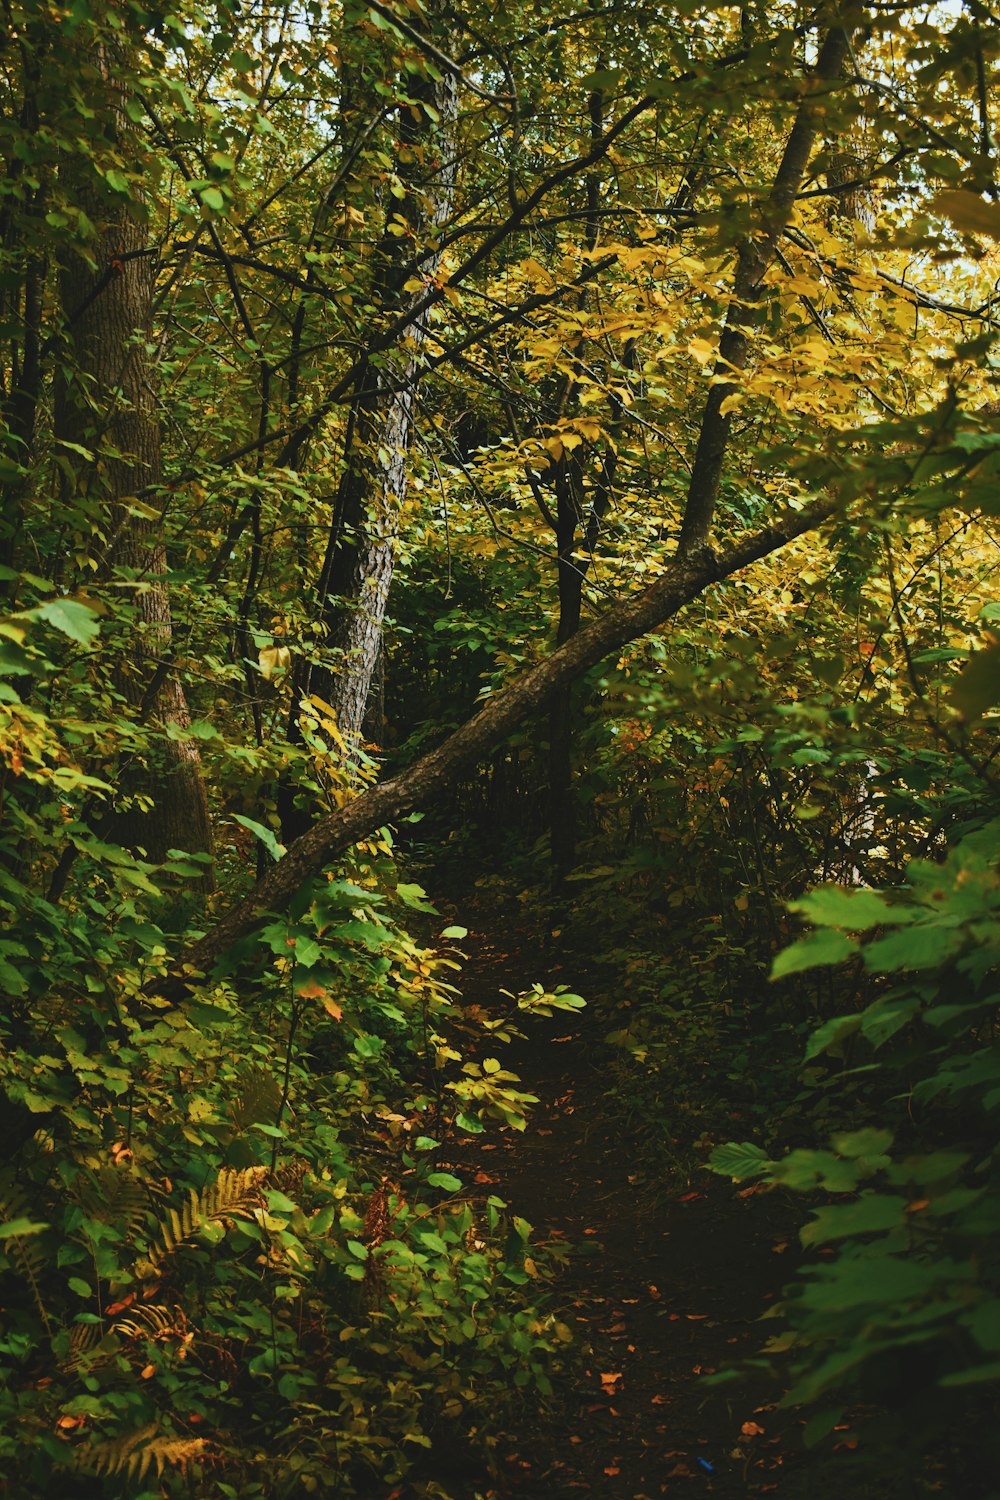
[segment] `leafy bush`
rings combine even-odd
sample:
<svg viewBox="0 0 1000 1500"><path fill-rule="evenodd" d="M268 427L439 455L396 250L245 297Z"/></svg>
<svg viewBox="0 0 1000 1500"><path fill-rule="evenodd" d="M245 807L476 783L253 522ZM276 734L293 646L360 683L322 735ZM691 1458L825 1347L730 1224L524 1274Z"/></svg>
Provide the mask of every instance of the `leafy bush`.
<svg viewBox="0 0 1000 1500"><path fill-rule="evenodd" d="M861 1007L826 1020L811 1036L806 1057L815 1086L833 1082L854 1115L870 1122L834 1135L825 1149L798 1148L775 1160L753 1145L717 1147L710 1164L724 1175L826 1196L801 1233L804 1246L821 1251L789 1288L780 1310L787 1329L766 1346L789 1360L795 1381L786 1399L792 1404L876 1394L911 1399L995 1381L1000 1375L1000 1201L995 1123L1000 1101L1000 1053L995 1032L1000 993L1000 820L966 832L939 861L914 860L902 885L886 891L821 886L793 905L811 924L813 931L779 955L773 971L780 978L821 966L844 965L867 981Z"/></svg>

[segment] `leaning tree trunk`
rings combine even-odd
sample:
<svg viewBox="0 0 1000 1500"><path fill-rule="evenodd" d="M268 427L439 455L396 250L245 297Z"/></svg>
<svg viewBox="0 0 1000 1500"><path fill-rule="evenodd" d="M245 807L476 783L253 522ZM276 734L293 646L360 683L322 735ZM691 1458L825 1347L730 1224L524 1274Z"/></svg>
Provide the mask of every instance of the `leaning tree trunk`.
<svg viewBox="0 0 1000 1500"><path fill-rule="evenodd" d="M380 659L384 618L393 574L401 504L404 498L428 315L425 309L404 326L395 349L368 364L358 381L349 421L344 468L319 589L329 644L340 665L328 678L313 671L309 685L331 702L348 752L359 743ZM397 172L406 194L402 200L390 199L385 232L377 252L376 284L373 289L373 322L418 308L441 263L432 241L451 215L455 181L456 79L451 73L440 79L407 85L415 104L401 107ZM407 267L413 268L413 247L431 242L418 267L419 290L406 291Z"/></svg>
<svg viewBox="0 0 1000 1500"><path fill-rule="evenodd" d="M102 504L105 540L104 574L118 573L132 593L135 628L131 653L116 670L116 684L137 717L168 729L186 731L190 718L181 681L168 666L173 648L166 550L158 522L135 515L129 497L154 494L162 481L161 441L154 371L148 350L155 260L139 211L126 194L113 192L99 179L94 165L81 157L62 170L62 185L98 230L86 248L97 269L81 254L66 253L60 267L59 286L64 322L73 352L72 370L63 377L56 401L56 436L96 454L92 461L72 453L75 489ZM114 822L114 833L126 846L144 849L149 858L160 861L171 847L197 853L211 851L210 823L198 752L193 740L162 735L156 741L157 764L146 769L125 765L119 782L127 803ZM82 71L113 130L118 151L127 161L136 148L124 111L117 57L102 45L83 60ZM152 799L144 812L138 798Z"/></svg>

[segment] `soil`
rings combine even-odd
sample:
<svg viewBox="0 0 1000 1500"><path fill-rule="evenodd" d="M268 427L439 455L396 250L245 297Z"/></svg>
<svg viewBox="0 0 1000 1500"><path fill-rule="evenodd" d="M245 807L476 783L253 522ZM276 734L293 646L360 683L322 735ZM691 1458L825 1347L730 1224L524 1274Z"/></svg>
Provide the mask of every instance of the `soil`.
<svg viewBox="0 0 1000 1500"><path fill-rule="evenodd" d="M919 1493L906 1481L886 1484L881 1462L877 1492L871 1488L872 1456L847 1424L820 1450L805 1449L802 1416L776 1407L782 1391L765 1371L716 1385L708 1377L755 1357L771 1329L760 1322L795 1270L801 1208L774 1195L743 1191L701 1169L690 1181L671 1168L652 1195L622 1129L621 1112L610 1094L598 1003L578 1016L561 1014L534 1026L530 1039L504 1050L504 1061L540 1099L524 1133L472 1139L455 1167L484 1194L496 1194L533 1225L533 1243L568 1253L567 1268L555 1284L551 1305L574 1331L574 1354L547 1410L526 1404L519 1429L499 1439L495 1474L456 1485L456 1474L439 1475L447 1494L463 1500L554 1500L593 1492L609 1500L643 1500L780 1496L780 1500L838 1500ZM559 960L524 941L496 915L487 915L463 943L469 959L461 981L465 1002L497 1011L498 989L524 990L535 980L589 993L568 957Z"/></svg>

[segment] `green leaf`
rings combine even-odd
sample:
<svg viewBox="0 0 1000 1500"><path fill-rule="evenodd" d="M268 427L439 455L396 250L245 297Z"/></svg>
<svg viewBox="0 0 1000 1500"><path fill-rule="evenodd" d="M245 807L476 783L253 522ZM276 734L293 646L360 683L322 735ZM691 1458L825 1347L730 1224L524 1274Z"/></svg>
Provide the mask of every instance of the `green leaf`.
<svg viewBox="0 0 1000 1500"><path fill-rule="evenodd" d="M737 1181L743 1181L763 1174L773 1164L765 1151L749 1142L737 1143L730 1142L717 1146L711 1153L708 1164L713 1171Z"/></svg>
<svg viewBox="0 0 1000 1500"><path fill-rule="evenodd" d="M882 1232L898 1227L905 1222L906 1200L897 1196L866 1193L853 1204L831 1206L820 1210L812 1221L803 1228L800 1235L803 1245L810 1246L867 1233Z"/></svg>
<svg viewBox="0 0 1000 1500"><path fill-rule="evenodd" d="M318 962L322 955L322 951L318 943L311 936L299 934L295 936L294 945L294 956L297 963L305 968L311 968Z"/></svg>
<svg viewBox="0 0 1000 1500"><path fill-rule="evenodd" d="M827 929L811 934L778 954L772 963L771 978L778 979L819 966L826 966L840 963L856 954L857 950L856 944L838 931Z"/></svg>
<svg viewBox="0 0 1000 1500"><path fill-rule="evenodd" d="M32 1221L25 1217L18 1217L0 1224L0 1241L10 1238L35 1235L42 1232L50 1227L47 1223Z"/></svg>
<svg viewBox="0 0 1000 1500"><path fill-rule="evenodd" d="M831 1018L812 1033L806 1047L805 1060L809 1061L827 1050L836 1048L841 1041L858 1030L863 1019L859 1016L843 1016Z"/></svg>
<svg viewBox="0 0 1000 1500"><path fill-rule="evenodd" d="M833 1140L834 1148L840 1155L851 1158L860 1158L881 1155L886 1152L893 1141L893 1133L887 1130L870 1127L836 1135Z"/></svg>
<svg viewBox="0 0 1000 1500"><path fill-rule="evenodd" d="M30 616L43 620L81 646L89 646L99 633L99 626L93 608L77 600L66 598L57 598L41 604L30 612Z"/></svg>
<svg viewBox="0 0 1000 1500"><path fill-rule="evenodd" d="M274 832L267 826L240 814L233 814L233 819L238 823L256 836L275 861L281 860L286 851L285 846L281 844Z"/></svg>
<svg viewBox="0 0 1000 1500"><path fill-rule="evenodd" d="M866 946L864 950L865 968L872 973L886 973L939 967L964 946L965 936L961 928L947 927L940 923L926 923L918 927L912 927L892 933Z"/></svg>
<svg viewBox="0 0 1000 1500"><path fill-rule="evenodd" d="M459 1191L462 1186L461 1180L449 1172L443 1171L437 1171L430 1174L427 1179L429 1185L440 1188L447 1192L452 1193Z"/></svg>
<svg viewBox="0 0 1000 1500"><path fill-rule="evenodd" d="M817 926L837 928L852 932L863 931L885 923L900 920L897 909L892 908L883 895L873 890L826 885L818 887L799 900L790 904L792 910L800 912Z"/></svg>
<svg viewBox="0 0 1000 1500"><path fill-rule="evenodd" d="M435 908L426 898L426 893L420 884L400 882L395 889L400 900L407 906L413 909L429 913L435 913Z"/></svg>

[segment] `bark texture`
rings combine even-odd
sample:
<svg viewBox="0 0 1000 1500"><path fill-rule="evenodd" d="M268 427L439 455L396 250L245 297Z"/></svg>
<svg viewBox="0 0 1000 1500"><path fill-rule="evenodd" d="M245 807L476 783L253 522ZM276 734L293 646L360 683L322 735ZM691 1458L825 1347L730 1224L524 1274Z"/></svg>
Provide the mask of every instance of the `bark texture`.
<svg viewBox="0 0 1000 1500"><path fill-rule="evenodd" d="M455 132L458 88L452 72L440 79L408 84L413 104L401 107L396 171L406 196L389 200L386 229L377 253L373 303L377 324L388 316L400 322L396 345L377 358L367 358L359 377L350 416L344 466L319 592L330 645L341 661L328 681L314 671L310 682L334 707L338 726L349 749L360 741L381 651L384 619L393 575L400 509L405 496L409 454L430 313L425 291L433 285L442 261L433 240L451 216L456 174ZM419 263L419 289L406 291L414 244L429 246Z"/></svg>
<svg viewBox="0 0 1000 1500"><path fill-rule="evenodd" d="M827 33L812 74L805 80L804 91L777 172L761 213L759 232L739 244L733 291L719 345L719 354L702 417L680 537L681 551L703 547L709 539L732 422L732 412L725 403L739 389L739 376L746 366L751 346L754 312L764 290L764 278L792 213L827 106L827 98L850 54L852 29L841 23Z"/></svg>
<svg viewBox="0 0 1000 1500"><path fill-rule="evenodd" d="M73 161L63 172L63 183L98 231L86 249L97 260L95 270L81 254L67 255L60 266L59 285L64 318L73 353L73 368L62 380L56 400L56 438L79 445L96 456L89 461L72 454L75 487L79 500L100 504L106 543L101 570L125 575L132 596L136 627L131 653L117 671L118 687L139 716L184 731L191 723L183 688L177 674L156 669L172 652L172 626L165 546L156 521L130 514L129 497L155 490L163 476L155 375L149 353L150 324L155 265L144 225L129 196L104 187L90 161ZM123 789L133 804L115 820L114 834L128 846L144 848L149 858L160 861L171 847L199 853L211 851L210 823L198 751L194 740L163 737L157 748L163 763L145 773L127 766L122 775ZM132 136L124 114L118 60L105 46L83 64L94 75L95 93L103 91L118 150L127 156ZM133 802L137 796L152 797L152 807L144 812ZM155 673L161 679L150 701L149 684Z"/></svg>

